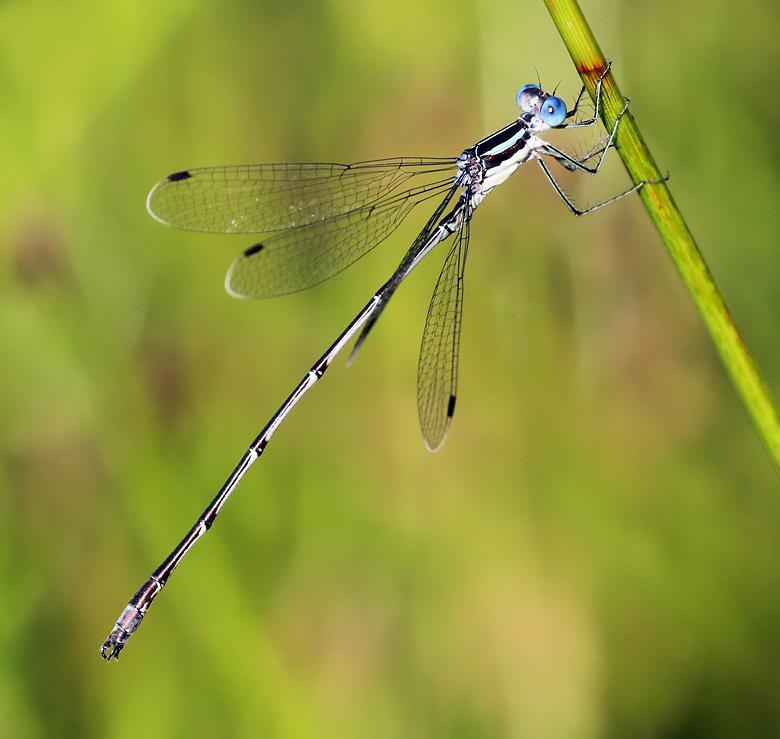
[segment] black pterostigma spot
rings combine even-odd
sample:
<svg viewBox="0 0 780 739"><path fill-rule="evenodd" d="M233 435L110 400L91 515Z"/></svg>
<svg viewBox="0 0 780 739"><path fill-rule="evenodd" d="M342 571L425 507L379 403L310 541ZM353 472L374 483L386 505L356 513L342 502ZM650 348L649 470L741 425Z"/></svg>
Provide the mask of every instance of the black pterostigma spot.
<svg viewBox="0 0 780 739"><path fill-rule="evenodd" d="M448 417L451 418L453 417L455 407L456 399L456 395L450 395L448 403L447 414Z"/></svg>
<svg viewBox="0 0 780 739"><path fill-rule="evenodd" d="M263 243L258 243L254 245L247 248L244 252L244 257L249 257L260 252L264 247Z"/></svg>

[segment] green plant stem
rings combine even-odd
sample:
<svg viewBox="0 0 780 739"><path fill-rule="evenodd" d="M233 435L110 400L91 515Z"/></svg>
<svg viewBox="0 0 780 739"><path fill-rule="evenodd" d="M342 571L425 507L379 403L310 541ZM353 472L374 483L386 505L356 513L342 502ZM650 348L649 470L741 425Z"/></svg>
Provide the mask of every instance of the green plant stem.
<svg viewBox="0 0 780 739"><path fill-rule="evenodd" d="M673 199L666 183L643 186L639 194L703 319L723 362L776 466L780 469L780 423L777 410L766 386L683 217ZM595 83L606 65L606 61L576 0L544 0L556 26L590 95L594 99ZM620 122L617 138L617 149L633 183L660 179L661 175L629 110ZM624 106L624 100L611 73L605 77L602 88L602 119L608 131Z"/></svg>

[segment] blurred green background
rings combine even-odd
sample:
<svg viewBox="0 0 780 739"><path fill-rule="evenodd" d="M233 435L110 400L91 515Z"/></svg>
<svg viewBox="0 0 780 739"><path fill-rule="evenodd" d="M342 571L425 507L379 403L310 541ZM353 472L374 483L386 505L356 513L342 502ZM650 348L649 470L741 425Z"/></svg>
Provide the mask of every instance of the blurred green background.
<svg viewBox="0 0 780 739"><path fill-rule="evenodd" d="M197 517L249 442L313 360L389 273L428 214L418 212L374 253L337 278L311 291L265 302L232 301L221 288L226 267L251 238L194 235L163 228L144 212L145 193L165 173L197 165L295 160L346 161L397 155L452 155L513 118L515 89L537 77L569 98L579 90L577 76L541 2L325 2L17 0L0 4L0 605L0 735L4 737L541 737L780 737L780 500L778 478L637 198L583 219L571 218L536 168L523 169L479 208L473 227L462 344L459 409L447 444L436 456L426 453L418 431L415 400L416 356L427 303L443 253L435 254L402 288L351 370L338 363L286 423L207 537L178 571L117 664L104 665L97 650L126 601ZM775 396L780 392L780 181L777 4L771 0L623 3L587 0L583 5L639 122ZM579 203L593 202L627 183L618 161L600 177L564 180ZM581 151L598 135L585 130L556 139Z"/></svg>

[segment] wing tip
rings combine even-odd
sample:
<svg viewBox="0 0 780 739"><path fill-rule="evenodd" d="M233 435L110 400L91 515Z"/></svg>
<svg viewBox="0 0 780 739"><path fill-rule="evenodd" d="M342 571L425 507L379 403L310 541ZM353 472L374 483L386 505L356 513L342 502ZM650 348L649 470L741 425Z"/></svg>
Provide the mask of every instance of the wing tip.
<svg viewBox="0 0 780 739"><path fill-rule="evenodd" d="M443 445L446 440L454 413L456 401L456 395L452 394L449 396L446 414L443 427L439 433L434 435L427 431L423 427L423 437L426 449L432 453L437 452Z"/></svg>
<svg viewBox="0 0 780 739"><path fill-rule="evenodd" d="M184 181L193 177L192 170L182 170L170 174L155 184L150 190L146 200L146 208L149 214L157 221L169 226L169 221L156 212L153 205L153 201L156 195L161 188L170 183L174 183Z"/></svg>
<svg viewBox="0 0 780 739"><path fill-rule="evenodd" d="M152 203L153 199L160 187L166 180L161 181L156 183L150 190L146 199L146 209L150 216L157 221L166 225L167 223L155 210Z"/></svg>
<svg viewBox="0 0 780 739"><path fill-rule="evenodd" d="M228 269L226 275L225 274L224 286L226 293L231 297L238 299L245 299L248 297L246 294L238 292L233 288L232 283L233 276L236 265L244 258L243 255L235 259Z"/></svg>
<svg viewBox="0 0 780 739"><path fill-rule="evenodd" d="M431 453L435 453L439 451L443 445L446 439L447 433L446 429L443 434L437 439L430 439L426 436L424 436L424 443L427 450Z"/></svg>

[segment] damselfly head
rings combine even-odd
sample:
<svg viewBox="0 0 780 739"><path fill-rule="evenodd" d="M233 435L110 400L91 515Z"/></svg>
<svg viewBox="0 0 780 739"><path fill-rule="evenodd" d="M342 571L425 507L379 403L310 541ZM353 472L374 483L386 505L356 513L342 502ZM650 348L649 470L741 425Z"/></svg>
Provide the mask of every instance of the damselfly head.
<svg viewBox="0 0 780 739"><path fill-rule="evenodd" d="M520 88L516 98L518 106L525 112L535 114L548 127L558 127L566 120L567 110L565 102L560 98L545 92L537 84L527 84Z"/></svg>

